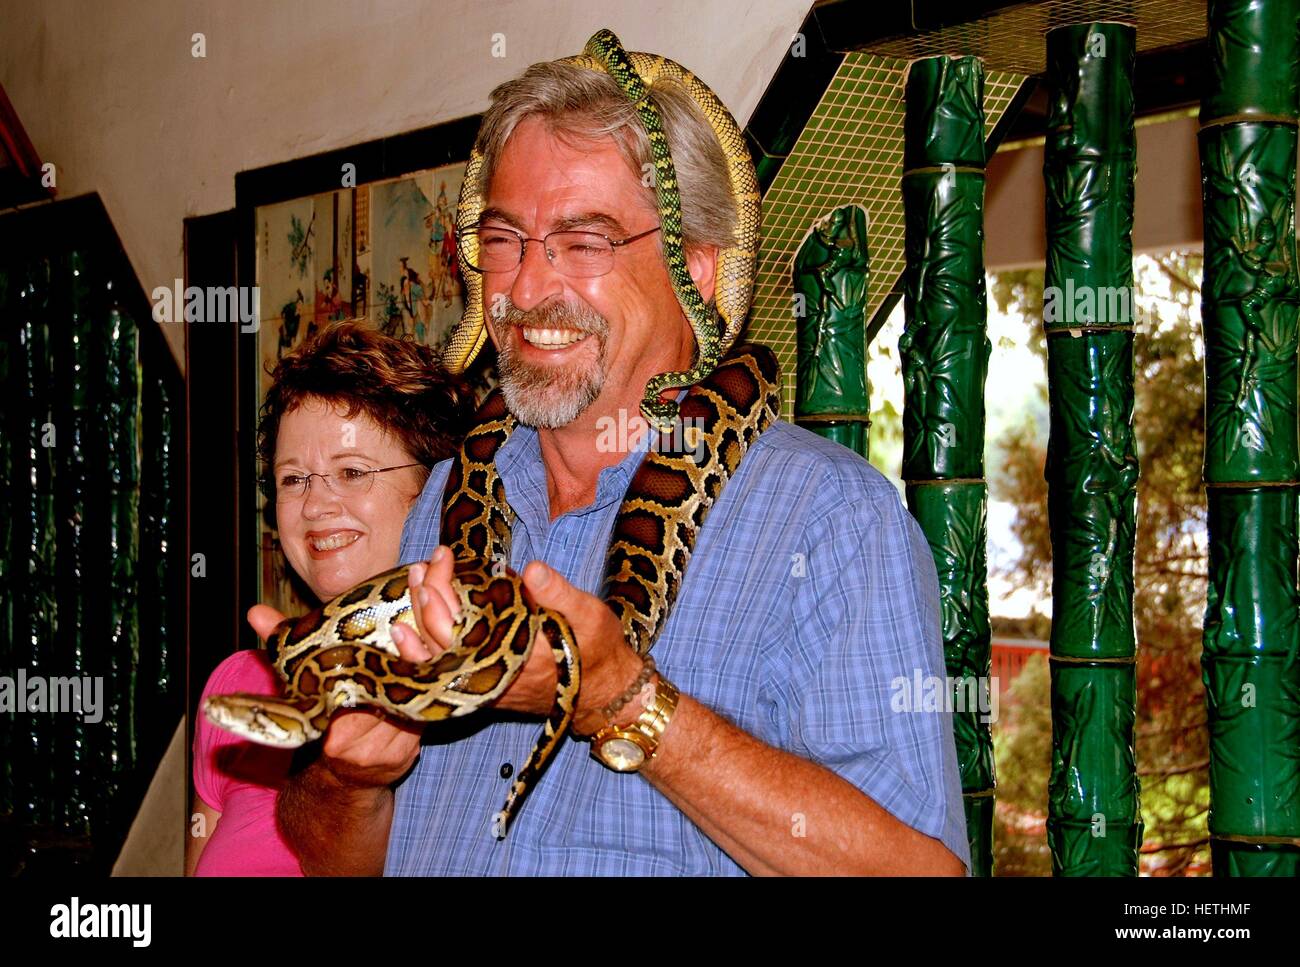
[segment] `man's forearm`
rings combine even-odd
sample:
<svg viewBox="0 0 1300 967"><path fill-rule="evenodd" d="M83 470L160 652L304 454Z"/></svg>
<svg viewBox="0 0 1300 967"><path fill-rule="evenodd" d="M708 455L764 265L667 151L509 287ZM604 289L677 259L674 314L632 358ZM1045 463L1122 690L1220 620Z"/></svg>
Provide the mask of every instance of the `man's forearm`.
<svg viewBox="0 0 1300 967"><path fill-rule="evenodd" d="M843 779L823 767L763 743L683 694L656 756L641 773L750 874L963 874L963 864L943 844L903 823Z"/></svg>
<svg viewBox="0 0 1300 967"><path fill-rule="evenodd" d="M344 784L325 766L316 761L286 782L277 799L277 819L282 833L298 857L304 873L308 875L383 875L387 842L393 814L394 794L389 786L356 786Z"/></svg>

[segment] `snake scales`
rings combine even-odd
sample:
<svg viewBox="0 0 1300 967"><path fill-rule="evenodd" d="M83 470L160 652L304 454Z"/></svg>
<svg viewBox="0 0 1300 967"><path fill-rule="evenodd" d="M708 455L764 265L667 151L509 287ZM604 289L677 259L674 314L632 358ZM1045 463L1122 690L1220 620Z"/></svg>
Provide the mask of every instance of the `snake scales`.
<svg viewBox="0 0 1300 967"><path fill-rule="evenodd" d="M774 355L762 346L732 346L749 308L758 225L758 194L748 151L732 117L707 87L674 62L649 54L625 53L613 33L602 29L571 64L607 71L633 102L647 130L654 159L665 256L675 293L696 335L698 353L690 371L660 374L649 381L641 411L664 436L647 453L624 496L607 554L602 596L618 618L629 643L641 653L648 651L667 619L704 518L746 452L779 412L779 376ZM370 578L307 615L281 623L269 640L285 696L245 695L210 696L203 710L212 723L261 744L293 748L320 737L337 709L370 705L398 718L426 722L464 715L493 702L515 682L539 636L549 646L557 666L556 700L529 758L517 774L492 830L500 838L572 720L581 679L579 654L572 630L563 616L532 604L518 575L507 567L512 517L493 457L516 426L498 390L485 401L451 466L444 496L441 539L455 555L453 586L461 605L452 647L427 663L405 662L392 642L391 627L398 622L414 627L406 565ZM735 245L719 255L716 310L705 303L688 274L682 245L680 199L666 139L646 86L662 76L681 84L694 96L724 146L738 215ZM450 339L445 362L457 373L471 361L485 338L481 277L468 269L466 313ZM485 203L477 179L482 160L476 149L467 168L458 211L458 225L475 225ZM685 448L673 449L679 419L701 432ZM663 390L690 385L681 403L660 401Z"/></svg>

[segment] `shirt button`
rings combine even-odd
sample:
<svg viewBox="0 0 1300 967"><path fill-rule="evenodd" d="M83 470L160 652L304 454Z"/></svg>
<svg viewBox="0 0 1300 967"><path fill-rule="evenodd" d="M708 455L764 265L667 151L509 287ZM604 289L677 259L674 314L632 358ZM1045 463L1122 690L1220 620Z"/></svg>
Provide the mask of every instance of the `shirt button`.
<svg viewBox="0 0 1300 967"><path fill-rule="evenodd" d="M507 762L501 765L499 772L502 779L509 779L513 773L513 767L511 763Z"/></svg>

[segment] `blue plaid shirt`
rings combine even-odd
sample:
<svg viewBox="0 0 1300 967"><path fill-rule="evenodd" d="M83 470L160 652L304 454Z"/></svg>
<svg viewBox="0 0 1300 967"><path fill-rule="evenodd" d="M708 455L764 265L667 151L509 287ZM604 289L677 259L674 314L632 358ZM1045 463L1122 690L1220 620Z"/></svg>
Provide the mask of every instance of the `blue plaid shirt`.
<svg viewBox="0 0 1300 967"><path fill-rule="evenodd" d="M891 484L861 456L797 427L778 421L757 440L716 503L699 535L680 594L653 652L663 674L690 696L765 743L821 764L851 783L904 823L941 841L969 867L969 855L950 713L891 711L894 680L943 676L938 579L927 539ZM540 720L484 713L430 727L416 767L398 786L386 864L387 875L740 875L745 872L643 777L612 772L590 757L588 744L567 736L520 809L504 842L492 838L491 821L540 732ZM520 572L531 559L542 559L579 588L598 594L613 520L643 452L639 449L600 473L594 503L551 520L544 468L536 431L520 426L498 452L497 467L515 515L510 565ZM436 466L403 528L401 562L426 560L438 543L440 508L449 462Z"/></svg>

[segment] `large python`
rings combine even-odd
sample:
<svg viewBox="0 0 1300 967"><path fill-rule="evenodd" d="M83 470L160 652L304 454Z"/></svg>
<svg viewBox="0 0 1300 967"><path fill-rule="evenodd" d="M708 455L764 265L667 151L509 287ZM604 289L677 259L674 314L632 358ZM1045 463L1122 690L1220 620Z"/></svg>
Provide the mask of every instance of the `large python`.
<svg viewBox="0 0 1300 967"><path fill-rule="evenodd" d="M709 89L674 62L647 54L625 53L614 34L602 29L570 63L608 71L637 107L654 151L665 254L674 288L696 335L698 352L691 371L656 375L648 384L641 410L661 435L649 448L620 506L607 556L602 596L619 619L627 640L639 652L647 652L666 621L704 518L748 449L779 413L779 375L774 355L762 346L733 346L751 299L758 218L757 190L749 154L734 120ZM571 721L581 680L579 652L564 616L534 606L517 574L508 569L511 513L493 458L516 425L498 391L486 400L451 466L444 497L441 539L455 554L453 585L461 606L451 648L427 663L403 661L390 636L395 622L415 627L405 566L362 582L308 615L281 623L269 640L285 696L243 695L211 696L203 708L212 723L262 744L292 748L321 737L336 710L368 705L400 718L426 722L463 715L494 702L518 678L540 634L557 664L557 697L539 738L492 825L500 838ZM666 140L645 84L660 76L683 84L708 116L727 156L738 219L735 245L720 253L716 287L720 327L686 271L682 248L680 200ZM469 269L466 311L449 344L445 363L457 373L470 363L485 338L481 277ZM476 224L484 202L477 178L482 159L476 150L467 169L458 208L458 225ZM661 401L663 390L690 385L682 403ZM682 447L682 425L700 431Z"/></svg>

